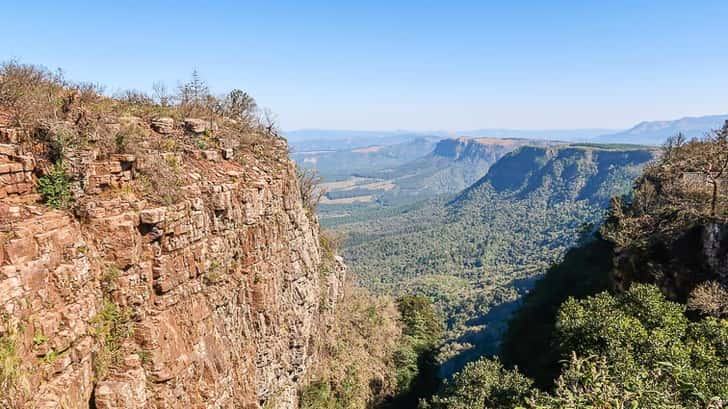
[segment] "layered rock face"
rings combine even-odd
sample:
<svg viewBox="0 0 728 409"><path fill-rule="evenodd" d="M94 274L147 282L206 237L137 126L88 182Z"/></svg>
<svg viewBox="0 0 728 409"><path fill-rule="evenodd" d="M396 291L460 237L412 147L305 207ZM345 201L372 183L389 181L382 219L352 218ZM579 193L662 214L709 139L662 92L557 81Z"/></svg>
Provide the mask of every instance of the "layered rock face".
<svg viewBox="0 0 728 409"><path fill-rule="evenodd" d="M100 160L93 151L78 151L68 157L68 166L78 178L74 212L53 210L39 203L34 191L36 159L13 142L0 145L0 334L7 347L3 353L16 369L3 375L3 401L10 406L36 408L294 408L297 403L297 391L311 361L316 359L317 335L326 328L340 294L343 265L322 272L317 220L303 206L295 173L283 139L270 138L263 151L240 149L187 150L173 154L183 181L183 199L168 205L157 205L127 190L127 184L139 177L137 167L145 161L169 160L169 154L112 155ZM165 120L143 126L167 135L175 124Z"/></svg>

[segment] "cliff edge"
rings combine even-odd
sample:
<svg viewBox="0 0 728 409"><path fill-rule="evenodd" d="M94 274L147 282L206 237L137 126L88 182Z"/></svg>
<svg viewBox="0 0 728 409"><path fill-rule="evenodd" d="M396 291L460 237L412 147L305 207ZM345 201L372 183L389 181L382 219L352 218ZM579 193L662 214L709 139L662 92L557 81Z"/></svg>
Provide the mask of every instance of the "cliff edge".
<svg viewBox="0 0 728 409"><path fill-rule="evenodd" d="M105 116L93 124L116 138L115 154L104 150L93 132L78 132L78 118L70 114L60 125L88 138L51 152L64 133L50 128L45 139L32 138L5 113L0 119L0 350L3 400L10 407L56 408L149 408L210 407L223 408L296 407L298 389L316 355L318 334L324 330L341 295L344 269L340 259L333 261L334 268L321 269L323 253L319 243L319 227L315 215L304 206L293 163L288 158L286 141L273 135L244 142L245 133L211 120L149 116ZM68 183L70 205L60 211L48 206L49 185ZM144 135L124 149L124 135Z"/></svg>

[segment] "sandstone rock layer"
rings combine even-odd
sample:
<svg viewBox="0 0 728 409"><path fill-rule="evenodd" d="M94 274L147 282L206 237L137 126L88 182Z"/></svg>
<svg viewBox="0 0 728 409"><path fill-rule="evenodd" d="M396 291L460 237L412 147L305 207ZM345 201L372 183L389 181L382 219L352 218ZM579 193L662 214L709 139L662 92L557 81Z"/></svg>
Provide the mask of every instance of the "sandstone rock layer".
<svg viewBox="0 0 728 409"><path fill-rule="evenodd" d="M317 220L303 206L293 164L288 160L285 140L271 138L263 155L260 150L230 149L180 152L184 200L161 206L127 191L126 185L134 179L138 161L164 160L155 154L119 155L98 159L93 152L79 152L67 161L79 178L73 212L54 210L38 203L34 190L36 160L14 143L0 144L0 335L13 346L12 357L21 363L10 387L3 391L4 401L21 408L295 408L297 401L296 393L311 361L315 359L319 331L324 330L338 298L343 268L322 272ZM172 126L159 120L149 126L167 133ZM108 325L124 327L125 333L114 330L104 338Z"/></svg>

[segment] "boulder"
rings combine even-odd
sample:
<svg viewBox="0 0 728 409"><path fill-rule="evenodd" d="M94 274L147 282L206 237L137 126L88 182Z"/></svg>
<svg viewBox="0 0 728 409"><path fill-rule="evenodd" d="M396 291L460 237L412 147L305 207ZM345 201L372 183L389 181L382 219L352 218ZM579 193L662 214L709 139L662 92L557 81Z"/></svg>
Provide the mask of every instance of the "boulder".
<svg viewBox="0 0 728 409"><path fill-rule="evenodd" d="M209 121L193 118L187 118L184 120L185 128L191 132L197 134L202 134L208 129Z"/></svg>
<svg viewBox="0 0 728 409"><path fill-rule="evenodd" d="M174 128L174 119L167 117L162 117L151 120L151 127L157 132L161 134L169 134L173 132Z"/></svg>

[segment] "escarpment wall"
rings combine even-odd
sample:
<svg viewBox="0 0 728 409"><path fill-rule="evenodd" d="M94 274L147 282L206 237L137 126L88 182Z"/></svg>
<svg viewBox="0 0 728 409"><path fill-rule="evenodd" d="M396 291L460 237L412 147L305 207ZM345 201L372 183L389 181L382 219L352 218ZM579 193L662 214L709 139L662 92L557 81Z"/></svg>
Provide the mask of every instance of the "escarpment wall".
<svg viewBox="0 0 728 409"><path fill-rule="evenodd" d="M99 160L93 151L81 152L67 161L79 178L74 212L54 210L38 203L34 190L36 161L11 142L0 146L0 336L10 352L3 352L14 364L12 373L4 378L3 403L15 407L44 408L285 408L295 408L297 389L315 355L319 330L324 330L338 298L344 268L322 271L317 222L304 210L293 165L288 159L285 141L273 138L266 142L265 150L228 149L178 152L184 199L168 205L155 205L125 188L135 177L138 162L165 159L154 155L114 155Z"/></svg>
<svg viewBox="0 0 728 409"><path fill-rule="evenodd" d="M728 223L710 222L696 225L680 233L673 241L655 240L644 250L638 251L631 249L616 249L612 274L613 285L623 292L634 282L646 282L655 284L670 298L685 303L691 292L700 284L707 281L713 281L728 287Z"/></svg>

